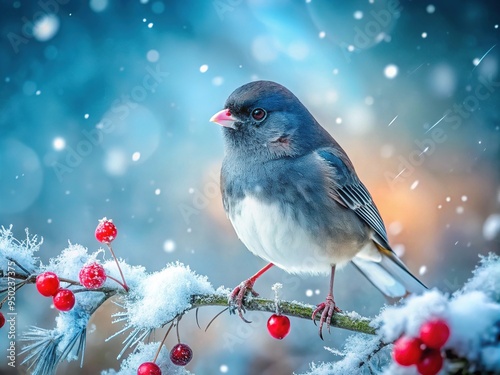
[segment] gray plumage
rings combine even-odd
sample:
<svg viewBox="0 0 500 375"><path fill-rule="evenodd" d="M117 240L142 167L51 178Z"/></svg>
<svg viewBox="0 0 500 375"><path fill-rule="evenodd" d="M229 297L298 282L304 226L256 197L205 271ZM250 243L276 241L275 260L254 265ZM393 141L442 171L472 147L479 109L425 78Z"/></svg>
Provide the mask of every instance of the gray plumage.
<svg viewBox="0 0 500 375"><path fill-rule="evenodd" d="M400 297L409 292L421 292L425 287L409 271L391 250L383 221L370 194L358 177L350 160L342 148L288 89L276 83L268 81L258 81L244 85L233 92L226 101L223 128L226 152L221 171L221 185L224 207L239 237L251 252L291 273L327 274L333 265L342 265L352 260L355 266L380 290L389 297Z"/></svg>

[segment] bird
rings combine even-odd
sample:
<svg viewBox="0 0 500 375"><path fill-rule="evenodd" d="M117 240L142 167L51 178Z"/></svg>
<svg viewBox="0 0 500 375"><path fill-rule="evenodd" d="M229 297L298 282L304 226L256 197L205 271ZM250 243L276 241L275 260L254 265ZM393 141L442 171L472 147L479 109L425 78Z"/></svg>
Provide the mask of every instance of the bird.
<svg viewBox="0 0 500 375"><path fill-rule="evenodd" d="M426 287L395 254L389 243L384 223L371 195L356 173L352 162L336 140L327 132L294 94L284 86L272 81L259 80L245 84L230 94L222 110L213 115L210 121L222 126L225 153L221 168L220 185L224 209L238 237L252 253L268 262L261 270L237 286L229 295L229 305L244 321L244 301L247 294L258 295L254 288L255 281L274 265L291 274L330 275L330 284L325 301L317 305L311 316L313 323L319 317L319 334L321 338L325 323L329 331L333 314L341 311L336 305L333 293L335 270L350 262L378 289L389 298L401 298L410 293L422 293Z"/></svg>

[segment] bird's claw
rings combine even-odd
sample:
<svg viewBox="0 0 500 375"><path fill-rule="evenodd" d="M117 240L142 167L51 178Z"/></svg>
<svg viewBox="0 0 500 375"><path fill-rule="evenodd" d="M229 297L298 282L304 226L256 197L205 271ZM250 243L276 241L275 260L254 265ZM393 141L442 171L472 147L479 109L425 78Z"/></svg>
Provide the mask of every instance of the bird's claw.
<svg viewBox="0 0 500 375"><path fill-rule="evenodd" d="M244 306L245 297L250 293L252 296L256 297L259 295L253 288L254 282L251 279L244 281L232 291L229 297L229 310L231 314L235 314L237 312L239 316L243 321L247 323L252 323L243 317L243 313L246 312Z"/></svg>
<svg viewBox="0 0 500 375"><path fill-rule="evenodd" d="M325 302L318 304L316 308L312 314L312 319L316 326L316 315L321 312L319 328L319 337L323 340L322 330L325 322L329 333L330 332L331 320L333 314L337 312L342 312L336 305L334 300L333 295L328 295Z"/></svg>

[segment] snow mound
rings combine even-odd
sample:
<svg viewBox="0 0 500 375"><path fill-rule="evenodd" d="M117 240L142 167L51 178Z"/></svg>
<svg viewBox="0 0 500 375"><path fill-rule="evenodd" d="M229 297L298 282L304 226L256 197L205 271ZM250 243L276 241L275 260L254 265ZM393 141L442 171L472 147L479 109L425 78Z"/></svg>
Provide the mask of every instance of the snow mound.
<svg viewBox="0 0 500 375"><path fill-rule="evenodd" d="M370 367L364 365L370 363L373 352L378 349L380 342L378 336L369 336L361 334L349 336L344 345L343 350L339 351L325 347L325 349L338 356L344 357L341 361L329 363L323 363L319 365L311 364L311 371L307 374L322 375L329 375L333 374L338 375L365 374L372 374ZM380 353L377 359L379 363L388 363L390 360L390 352L386 346L385 348L380 348L384 353Z"/></svg>
<svg viewBox="0 0 500 375"><path fill-rule="evenodd" d="M442 318L447 321L449 313L447 309L448 305L448 298L437 290L430 290L422 295L416 296L411 296L404 301L403 305L399 305L386 307L374 322L374 326L380 326L379 333L385 342L393 342L403 334L416 337L422 324L432 318Z"/></svg>
<svg viewBox="0 0 500 375"><path fill-rule="evenodd" d="M38 258L34 255L39 249L43 242L43 239L38 240L37 235L30 236L28 231L26 228L26 239L20 241L13 237L11 225L8 229L2 226L0 228L0 270L6 273L14 269L19 272L25 273L24 269L31 272L37 268ZM25 269L19 268L19 265Z"/></svg>
<svg viewBox="0 0 500 375"><path fill-rule="evenodd" d="M364 373L382 373L386 375L416 375L417 371L415 366L403 367L396 364L390 359L391 343L403 335L418 337L421 324L437 317L446 321L450 329L450 336L443 349L454 357L466 359L458 362L446 358L442 372L443 375L447 371L456 372L457 366L464 366L468 373L483 372L500 373L500 256L493 254L481 258L479 266L473 271L473 276L462 288L451 296L435 289L416 296L410 296L399 305L386 307L372 323L377 329L377 335L368 339L363 335L358 334L350 337L341 351L327 349L336 355L344 355L343 359L335 363L311 364L311 371L306 375L314 375Z"/></svg>
<svg viewBox="0 0 500 375"><path fill-rule="evenodd" d="M467 293L471 291L482 291L490 298L500 304L500 257L495 254L491 253L487 256L480 256L480 264L473 272L473 276L464 286L458 293Z"/></svg>
<svg viewBox="0 0 500 375"><path fill-rule="evenodd" d="M80 270L86 263L95 262L101 251L95 253L89 254L86 248L78 244L73 244L69 243L69 246L63 250L56 258L52 258L47 265L41 267L41 272L46 271L50 271L56 273L60 279L63 278L71 280L78 281L78 275Z"/></svg>
<svg viewBox="0 0 500 375"><path fill-rule="evenodd" d="M173 319L178 315L191 307L191 296L197 294L210 294L216 292L205 276L201 276L191 271L189 267L179 263L169 264L161 271L145 276L129 294L125 304L127 311L129 325L138 328L152 329L161 327L166 323Z"/></svg>

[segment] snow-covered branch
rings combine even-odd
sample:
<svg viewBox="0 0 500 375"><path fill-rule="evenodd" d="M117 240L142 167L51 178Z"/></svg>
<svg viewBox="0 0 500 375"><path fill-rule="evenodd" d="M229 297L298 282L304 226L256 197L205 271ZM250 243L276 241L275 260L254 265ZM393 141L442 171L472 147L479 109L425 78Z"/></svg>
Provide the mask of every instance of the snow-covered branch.
<svg viewBox="0 0 500 375"><path fill-rule="evenodd" d="M185 369L174 365L188 361L183 356L172 358L172 350L169 357L162 342L143 343L157 329L170 324L170 331L188 311L209 306L227 307L230 290L222 287L215 289L205 276L198 275L187 266L177 262L168 264L161 271L150 273L141 266L132 266L119 259L106 259L103 248L90 254L83 246L71 244L57 257L44 264L35 255L41 244L36 237L27 235L24 241L14 239L10 230L2 227L0 231L0 304L8 305L8 288L13 281L17 291L34 283L41 295L54 298L54 306L61 310L53 329L32 328L21 337L26 344L21 352L33 375L54 374L60 361L83 360L87 324L90 318L107 299L112 298L122 308L114 316L114 322L124 322L123 327L105 341L124 335L123 346L119 360L130 347L135 350L122 362L120 371L110 370L102 373L109 375L136 375L139 365L156 366L164 373L189 374ZM397 305L384 308L378 317L371 320L360 316L356 312L335 314L331 326L357 332L347 339L343 349L325 348L335 355L344 357L341 361L312 365L309 375L365 373L398 374L477 373L500 372L500 257L493 254L482 258L473 276L462 288L451 296L434 289L418 296L411 296ZM245 310L275 313L279 304L279 314L310 320L314 306L295 302L248 297L245 303ZM65 290L68 300L56 301L60 290ZM186 344L180 344L183 350L190 350ZM40 283L41 275L45 275L44 282Z"/></svg>
<svg viewBox="0 0 500 375"><path fill-rule="evenodd" d="M370 325L371 321L369 318L363 317L355 312L344 312L333 315L331 326L334 327L372 335L376 333L375 328ZM280 310L281 314L293 317L308 319L310 320L315 307L311 305L297 302L279 301ZM205 306L227 306L228 302L228 295L212 294L210 295L196 295L191 298L193 308ZM274 300L253 297L249 301L245 303L245 309L252 311L261 311L274 313L276 309L276 305ZM316 320L320 320L318 315Z"/></svg>
<svg viewBox="0 0 500 375"><path fill-rule="evenodd" d="M337 328L373 335L376 335L376 330L371 324L371 320L354 312L343 312L335 314L332 318L331 326ZM193 309L208 306L215 306L228 307L228 293L223 293L201 294L194 294L189 296L190 305L186 310L179 312L179 316ZM310 320L315 306L298 302L279 300L280 313L287 316L301 318ZM245 304L245 309L249 311L260 311L272 313L276 312L276 301L269 299L251 297ZM75 284L82 288L73 290L74 293L85 292L104 293L107 299L115 295L123 295L127 293L123 290L114 288L104 287L92 290L86 290L79 284ZM14 277L19 280L24 284L35 283L36 277L32 275L27 275L16 273ZM0 269L0 278L3 277L3 273ZM318 315L315 320L320 320Z"/></svg>

